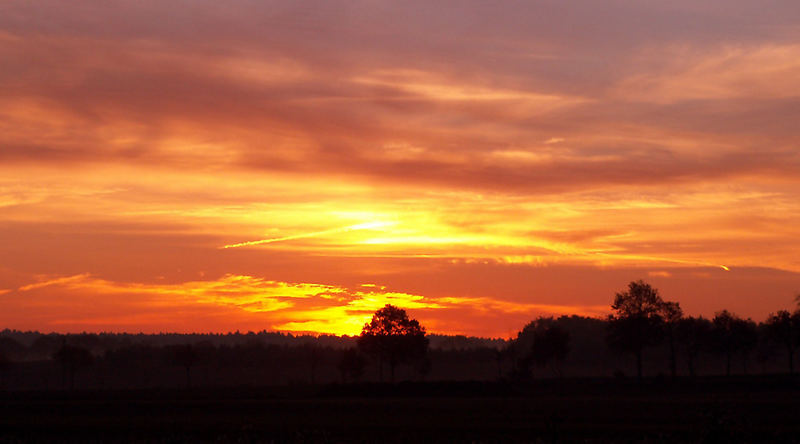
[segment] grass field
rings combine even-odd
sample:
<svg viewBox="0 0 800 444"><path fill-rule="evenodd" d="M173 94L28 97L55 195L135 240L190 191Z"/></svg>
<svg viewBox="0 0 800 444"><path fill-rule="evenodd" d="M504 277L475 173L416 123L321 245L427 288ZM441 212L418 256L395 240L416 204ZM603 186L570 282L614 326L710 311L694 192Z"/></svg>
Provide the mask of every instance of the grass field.
<svg viewBox="0 0 800 444"><path fill-rule="evenodd" d="M405 384L378 386L281 387L256 389L86 392L5 392L0 397L0 442L522 442L800 442L800 389L789 380L739 378L691 383L648 382L642 385L610 380L552 381L523 385L470 383L450 384Z"/></svg>

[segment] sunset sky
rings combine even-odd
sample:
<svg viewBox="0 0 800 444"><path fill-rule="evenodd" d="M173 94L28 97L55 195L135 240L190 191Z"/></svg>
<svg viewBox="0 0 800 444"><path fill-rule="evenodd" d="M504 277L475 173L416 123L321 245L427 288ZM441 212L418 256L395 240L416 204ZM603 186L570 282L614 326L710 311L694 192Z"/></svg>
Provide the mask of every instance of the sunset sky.
<svg viewBox="0 0 800 444"><path fill-rule="evenodd" d="M357 334L372 312L389 302L404 308L432 332L507 337L536 317L566 314L607 315L614 295L632 280L644 279L660 289L665 299L679 301L687 314L710 316L724 308L759 321L771 312L791 307L800 287L800 3L796 0L713 0L379 1L9 1L0 6L0 328L48 331L210 331L257 330Z"/></svg>

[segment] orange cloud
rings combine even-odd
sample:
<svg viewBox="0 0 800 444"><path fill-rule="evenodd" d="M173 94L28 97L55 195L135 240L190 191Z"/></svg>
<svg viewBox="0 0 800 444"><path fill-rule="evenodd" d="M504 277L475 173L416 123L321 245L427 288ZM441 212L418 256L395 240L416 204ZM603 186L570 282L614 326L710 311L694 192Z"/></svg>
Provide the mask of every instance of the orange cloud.
<svg viewBox="0 0 800 444"><path fill-rule="evenodd" d="M23 293L39 292L39 296L26 296L39 299L46 294L69 294L80 293L91 299L121 297L128 299L125 310L114 316L106 314L96 317L85 318L80 307L60 311L47 322L53 325L84 325L140 323L146 324L156 319L167 320L171 314L180 317L183 312L201 309L206 311L215 307L230 307L240 311L241 321L247 326L255 314L264 327L282 331L309 332L356 335L376 310L387 304L399 306L414 312L422 311L420 318L423 323L430 321L433 325L448 326L448 312L472 313L460 322L482 317L489 313L495 316L506 314L531 317L537 314L561 315L566 314L599 315L607 311L605 306L580 307L576 306L521 303L474 297L433 297L390 291L383 287L368 283L352 289L332 285L278 282L248 276L228 275L212 281L193 281L176 284L148 284L117 282L96 278L87 273L72 276L52 278L19 287L16 291ZM489 325L481 331L499 333ZM42 308L41 301L35 305Z"/></svg>

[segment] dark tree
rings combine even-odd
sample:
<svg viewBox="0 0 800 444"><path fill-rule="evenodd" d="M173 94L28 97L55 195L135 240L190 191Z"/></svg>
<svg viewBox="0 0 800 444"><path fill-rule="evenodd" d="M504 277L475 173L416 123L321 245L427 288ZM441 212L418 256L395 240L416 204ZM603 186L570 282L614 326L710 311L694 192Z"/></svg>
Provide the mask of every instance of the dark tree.
<svg viewBox="0 0 800 444"><path fill-rule="evenodd" d="M641 280L628 284L628 291L617 293L612 308L615 312L609 316L608 333L608 341L610 346L619 351L632 354L636 358L637 373L638 379L642 380L642 369L643 351L648 347L658 345L663 340L663 321L662 312L664 303L657 290Z"/></svg>
<svg viewBox="0 0 800 444"><path fill-rule="evenodd" d="M497 379L500 380L503 378L503 361L507 358L506 348L495 348L493 355L497 368Z"/></svg>
<svg viewBox="0 0 800 444"><path fill-rule="evenodd" d="M567 331L562 328L555 325L551 325L539 330L534 333L534 341L531 350L531 355L534 365L540 368L552 363L563 362L569 352L571 336ZM560 369L556 372L561 375Z"/></svg>
<svg viewBox="0 0 800 444"><path fill-rule="evenodd" d="M715 315L712 321L713 327L714 348L716 352L725 356L726 368L726 376L730 376L732 358L737 354L741 354L742 358L743 366L746 372L746 366L747 358L757 344L757 336L755 323L751 320L746 320L726 310L723 310Z"/></svg>
<svg viewBox="0 0 800 444"><path fill-rule="evenodd" d="M0 390L3 390L5 387L5 375L7 368L11 366L11 361L1 349L0 352Z"/></svg>
<svg viewBox="0 0 800 444"><path fill-rule="evenodd" d="M746 319L738 319L733 325L733 334L737 350L740 355L743 373L748 374L748 365L751 355L758 345L759 336L758 335L757 325L751 318Z"/></svg>
<svg viewBox="0 0 800 444"><path fill-rule="evenodd" d="M778 353L778 348L770 336L769 326L764 322L757 324L758 341L756 348L755 358L760 367L761 374L767 374L767 364L773 360Z"/></svg>
<svg viewBox="0 0 800 444"><path fill-rule="evenodd" d="M172 361L185 369L186 383L186 388L191 387L191 368L197 363L199 356L197 352L191 344L186 344L184 345L179 345L170 347Z"/></svg>
<svg viewBox="0 0 800 444"><path fill-rule="evenodd" d="M322 347L313 343L307 343L302 346L304 356L309 366L309 370L310 382L312 385L316 384L317 371L322 362L323 352Z"/></svg>
<svg viewBox="0 0 800 444"><path fill-rule="evenodd" d="M790 374L794 374L794 356L800 343L800 308L793 313L786 310L779 311L775 314L771 314L766 322L768 334L773 341L781 346L786 351L789 370Z"/></svg>
<svg viewBox="0 0 800 444"><path fill-rule="evenodd" d="M54 353L53 358L55 361L59 362L62 367L62 384L65 388L69 379L69 388L74 390L75 382L75 374L79 368L91 365L93 361L93 357L87 349L78 346L68 345L65 338L60 349Z"/></svg>
<svg viewBox="0 0 800 444"><path fill-rule="evenodd" d="M525 326L518 334L512 345L525 353L521 362L524 367L524 371L529 372L531 365L541 368L553 363L555 373L562 374L555 364L563 362L570 350L571 334L564 328L558 325L552 317L548 318L541 317Z"/></svg>
<svg viewBox="0 0 800 444"><path fill-rule="evenodd" d="M39 336L34 340L29 349L29 357L33 359L48 359L53 357L64 344L65 337L57 334L48 334Z"/></svg>
<svg viewBox="0 0 800 444"><path fill-rule="evenodd" d="M20 361L24 360L27 352L27 348L16 340L10 337L0 336L0 354L4 355L9 359L13 361Z"/></svg>
<svg viewBox="0 0 800 444"><path fill-rule="evenodd" d="M398 364L410 362L423 358L427 354L428 342L425 330L417 320L411 319L403 309L388 304L376 312L369 323L365 324L357 341L358 347L362 352L377 359L379 367L379 379L383 381L383 362L388 363L390 370L390 380L394 382L395 369Z"/></svg>
<svg viewBox="0 0 800 444"><path fill-rule="evenodd" d="M701 352L709 351L709 344L712 326L710 321L702 317L688 317L680 320L675 329L675 333L677 342L683 351L685 357L689 375L693 377L696 376L696 365L697 359Z"/></svg>
<svg viewBox="0 0 800 444"><path fill-rule="evenodd" d="M422 357L416 360L416 362L414 366L417 374L421 380L425 380L430 373L432 369L432 362L429 356L427 354Z"/></svg>
<svg viewBox="0 0 800 444"><path fill-rule="evenodd" d="M355 348L349 348L342 353L341 358L337 366L341 376L342 383L347 383L348 381L359 381L363 376L366 364L366 362L362 354Z"/></svg>
<svg viewBox="0 0 800 444"><path fill-rule="evenodd" d="M736 351L736 346L733 334L733 324L739 318L726 310L717 313L712 320L713 327L712 330L714 344L713 349L716 353L725 355L725 360L726 376L730 376L732 354Z"/></svg>
<svg viewBox="0 0 800 444"><path fill-rule="evenodd" d="M669 356L670 374L673 379L677 376L676 330L683 316L683 312L678 302L663 302L660 312L663 319L664 331L669 347Z"/></svg>

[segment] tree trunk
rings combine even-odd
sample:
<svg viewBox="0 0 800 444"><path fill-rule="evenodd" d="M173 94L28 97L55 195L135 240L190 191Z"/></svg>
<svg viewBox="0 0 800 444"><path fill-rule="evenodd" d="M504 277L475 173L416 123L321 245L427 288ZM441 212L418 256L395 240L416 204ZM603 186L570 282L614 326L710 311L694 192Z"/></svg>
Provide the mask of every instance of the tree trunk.
<svg viewBox="0 0 800 444"><path fill-rule="evenodd" d="M641 350L637 350L636 354L637 366L637 375L639 382L641 382L643 378L642 365L642 352Z"/></svg>
<svg viewBox="0 0 800 444"><path fill-rule="evenodd" d="M689 374L693 379L696 375L695 371L694 358L694 356L691 352L687 354L687 362Z"/></svg>
<svg viewBox="0 0 800 444"><path fill-rule="evenodd" d="M731 356L732 354L729 350L726 355L726 377L728 377L730 376L731 364Z"/></svg>
<svg viewBox="0 0 800 444"><path fill-rule="evenodd" d="M191 387L191 376L190 371L191 367L190 366L186 366L185 368L186 372L186 387L189 388Z"/></svg>
<svg viewBox="0 0 800 444"><path fill-rule="evenodd" d="M677 375L677 363L675 346L674 341L672 334L671 333L669 338L670 356L670 371L672 379L675 379Z"/></svg>

